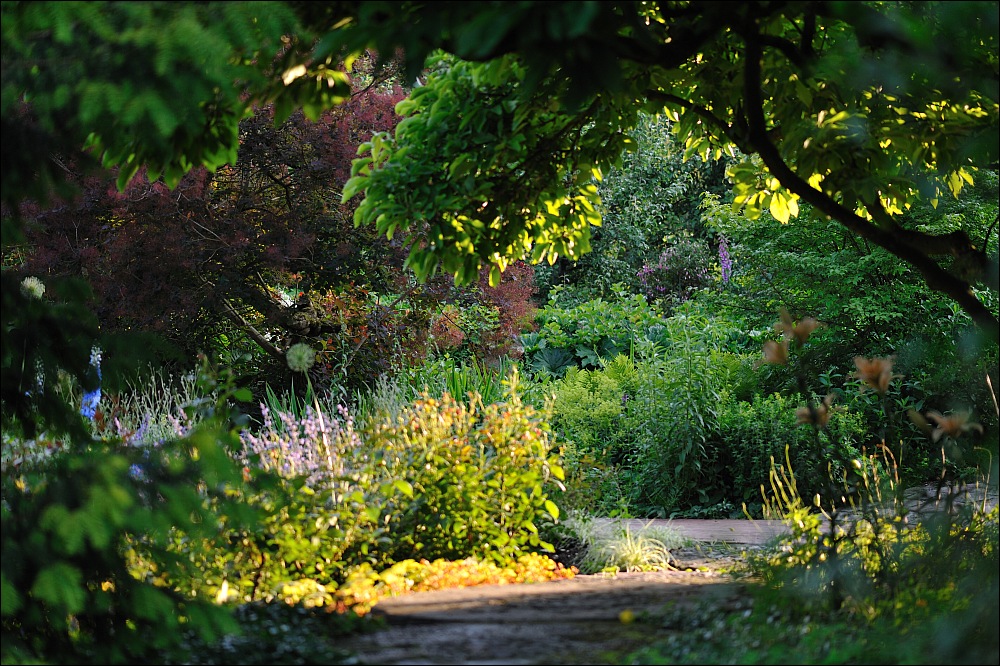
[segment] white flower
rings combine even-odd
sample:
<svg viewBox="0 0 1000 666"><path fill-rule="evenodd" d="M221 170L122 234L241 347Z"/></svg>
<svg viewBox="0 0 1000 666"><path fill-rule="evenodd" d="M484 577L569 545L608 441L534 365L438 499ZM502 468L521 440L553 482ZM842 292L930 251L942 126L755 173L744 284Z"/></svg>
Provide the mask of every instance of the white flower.
<svg viewBox="0 0 1000 666"><path fill-rule="evenodd" d="M37 277L31 276L25 278L22 282L20 288L23 295L29 298L42 299L46 288L44 284Z"/></svg>
<svg viewBox="0 0 1000 666"><path fill-rule="evenodd" d="M295 372L305 372L311 368L315 361L315 352L308 344L302 343L297 343L288 349L286 353L286 360L290 369Z"/></svg>

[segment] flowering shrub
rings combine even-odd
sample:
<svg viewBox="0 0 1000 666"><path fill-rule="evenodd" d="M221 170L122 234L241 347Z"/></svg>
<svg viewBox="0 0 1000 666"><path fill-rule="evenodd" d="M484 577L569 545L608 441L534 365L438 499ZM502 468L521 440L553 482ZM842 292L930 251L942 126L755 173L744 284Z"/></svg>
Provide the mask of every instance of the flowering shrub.
<svg viewBox="0 0 1000 666"><path fill-rule="evenodd" d="M319 414L310 406L305 407L305 416L297 417L288 412L279 412L276 417L267 406L262 404L263 427L255 434L246 430L241 436L244 447L239 457L245 465L255 464L262 469L273 472L286 479L303 477L308 485L316 489L327 486L346 473L355 452L361 448L361 442L353 426L353 420L345 406L338 406L338 416Z"/></svg>
<svg viewBox="0 0 1000 666"><path fill-rule="evenodd" d="M721 271L722 283L728 283L732 276L732 260L729 252L728 243L724 236L720 238L718 249L719 260Z"/></svg>
<svg viewBox="0 0 1000 666"><path fill-rule="evenodd" d="M256 432L241 432L242 450L236 455L248 475L260 476L261 490L253 499L254 504L266 510L267 516L253 534L240 535L243 553L217 572L219 585L224 582L242 602L266 599L267 591L277 589L286 584L313 578L320 585L340 582L348 568L368 560L368 548L378 543L384 531L374 520L379 513L367 509L379 505L374 468L347 408L340 404L333 415L307 406L301 415L283 411L275 412L261 404L264 423ZM258 470L272 475L272 482L258 474Z"/></svg>
<svg viewBox="0 0 1000 666"><path fill-rule="evenodd" d="M254 532L228 535L218 546L218 557L203 561L204 580L194 583L211 593L242 601L264 600L276 590L308 581L333 590L361 565L384 569L410 558L484 559L504 567L529 551L553 548L538 537L539 521L557 518L560 511L546 495L563 475L549 447L548 414L524 405L512 391L502 403L485 406L475 393L467 404L457 402L447 393L439 400L425 396L393 416L379 413L368 427L357 431L348 408L339 405L332 414L307 408L299 416L261 406L265 421L259 431L241 433L242 451L237 455L246 475L258 477L259 489L250 500L267 514ZM241 543L237 553L231 550L233 542Z"/></svg>
<svg viewBox="0 0 1000 666"><path fill-rule="evenodd" d="M385 524L393 537L387 551L388 561L396 562L413 557L459 559L472 556L504 564L531 549L554 549L538 537L539 521L557 519L560 511L547 495L553 483L561 485L563 472L551 450L549 428L550 414L524 404L513 392L505 402L482 406L481 400L462 404L446 393L440 400L425 396L403 411L394 422L378 424L367 435L366 443L382 480L379 524Z"/></svg>
<svg viewBox="0 0 1000 666"><path fill-rule="evenodd" d="M669 306L686 301L692 297L694 293L711 282L709 268L711 256L707 247L703 242L693 239L681 239L661 254L657 262L652 265L646 264L637 274L642 291L651 302L657 301Z"/></svg>

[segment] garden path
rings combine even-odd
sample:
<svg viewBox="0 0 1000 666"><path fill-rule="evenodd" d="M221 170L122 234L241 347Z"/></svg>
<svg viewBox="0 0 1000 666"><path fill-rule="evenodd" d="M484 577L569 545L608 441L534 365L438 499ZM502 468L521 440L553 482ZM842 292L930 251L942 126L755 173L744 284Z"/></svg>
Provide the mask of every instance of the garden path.
<svg viewBox="0 0 1000 666"><path fill-rule="evenodd" d="M641 624L629 621L646 613L658 614L667 604L692 604L711 598L721 604L736 603L743 594L743 584L726 572L740 560L742 551L761 546L785 529L779 521L717 520L627 521L633 534L642 528L666 526L695 542L694 546L673 551L676 571L581 575L568 579L531 584L489 585L417 593L381 600L372 611L387 620L387 628L354 637L341 646L354 652L360 664L612 664L629 652L649 644L650 638ZM615 521L605 520L600 529L615 530Z"/></svg>
<svg viewBox="0 0 1000 666"><path fill-rule="evenodd" d="M387 627L372 633L353 636L342 646L356 655L357 663L393 665L448 664L462 665L585 664L620 664L626 654L651 644L650 625L631 621L643 615L661 615L667 606L685 608L707 601L736 608L746 597L746 583L731 573L751 550L761 548L789 529L782 522L754 520L646 520L619 521L598 519L598 528L612 533L626 524L633 535L645 527L668 527L693 542L692 546L672 551L675 570L650 572L580 575L570 579L528 584L488 585L416 593L381 600L372 611L387 620ZM987 509L997 506L996 486L987 491L978 487L965 497L984 503ZM907 491L911 509L926 505L933 493L930 486Z"/></svg>

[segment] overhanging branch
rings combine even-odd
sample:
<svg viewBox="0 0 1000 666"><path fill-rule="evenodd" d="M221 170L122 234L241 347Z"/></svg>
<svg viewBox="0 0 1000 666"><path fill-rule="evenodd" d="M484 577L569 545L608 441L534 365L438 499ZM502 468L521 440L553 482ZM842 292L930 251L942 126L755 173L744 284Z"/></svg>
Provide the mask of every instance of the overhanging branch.
<svg viewBox="0 0 1000 666"><path fill-rule="evenodd" d="M690 111L718 129L732 143L743 152L748 154L753 151L743 131L728 124L705 107L695 104L676 95L658 90L651 90L646 92L646 98L665 104L672 104Z"/></svg>
<svg viewBox="0 0 1000 666"><path fill-rule="evenodd" d="M970 283L952 275L928 255L903 240L890 230L884 231L866 221L821 191L812 187L785 162L777 148L769 139L763 111L763 97L761 87L761 66L762 46L756 33L748 31L744 34L746 49L744 85L745 112L750 144L772 174L783 186L822 213L835 220L857 235L881 247L916 268L931 289L946 294L956 302L991 339L996 340L1000 329L997 319L972 292Z"/></svg>

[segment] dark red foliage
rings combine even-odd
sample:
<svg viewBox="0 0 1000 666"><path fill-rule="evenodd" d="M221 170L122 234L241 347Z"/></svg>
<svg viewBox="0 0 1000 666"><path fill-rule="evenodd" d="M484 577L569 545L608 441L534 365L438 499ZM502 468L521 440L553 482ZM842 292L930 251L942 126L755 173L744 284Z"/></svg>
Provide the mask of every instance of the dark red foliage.
<svg viewBox="0 0 1000 666"><path fill-rule="evenodd" d="M205 351L228 363L242 350L257 349L248 372L270 381L287 372L282 353L295 342L307 342L321 352L311 375L317 383L332 380L356 385L390 369L394 363L413 361L427 355L430 324L443 303L496 305L500 314L499 326L479 337L473 353L483 359L507 354L529 315L533 270L522 263L510 267L496 290L489 287L484 274L478 286L456 290L450 276L438 276L419 286L402 267L407 247L378 235L372 227L354 228L353 214L360 197L342 205L340 196L360 144L377 131L392 131L399 120L393 108L406 95L400 87L376 80L346 103L311 123L299 112L275 129L271 109L262 108L241 123L238 161L213 174L199 168L186 175L173 191L140 172L123 193L116 190L114 172L75 177L79 196L43 208L23 206L31 251L19 272L36 276L73 275L86 277L95 292L94 309L105 332L156 332L174 343L190 359ZM64 158L63 164L73 172L73 162Z"/></svg>
<svg viewBox="0 0 1000 666"><path fill-rule="evenodd" d="M480 273L478 285L482 301L498 308L499 320L497 327L482 336L481 349L476 350L478 356L488 361L493 361L502 356L517 356L516 338L522 331L529 330L534 326L533 320L536 309L531 298L537 291L534 281L534 267L525 262L518 261L508 266L502 274L500 284L496 287L489 286L489 271L484 269Z"/></svg>
<svg viewBox="0 0 1000 666"><path fill-rule="evenodd" d="M324 324L298 331L291 319L300 305L283 300L280 290L316 293L354 283L375 289L391 288L402 282L402 250L367 229L353 229L353 205L340 203L340 189L348 177L358 146L376 131L391 131L398 119L392 109L406 95L397 85L370 88L314 123L297 114L275 129L270 109L262 109L242 123L238 162L213 174L201 169L189 173L174 191L140 173L123 193L116 190L113 173L76 178L79 196L38 211L25 206L31 252L20 271L43 278L53 275L82 275L90 281L95 293L94 308L106 332L137 330L159 332L191 353L211 348L223 322L244 323L272 341L279 352L295 341L320 333Z"/></svg>

